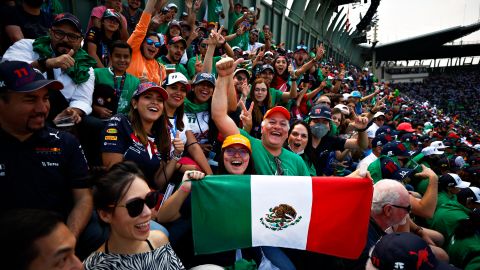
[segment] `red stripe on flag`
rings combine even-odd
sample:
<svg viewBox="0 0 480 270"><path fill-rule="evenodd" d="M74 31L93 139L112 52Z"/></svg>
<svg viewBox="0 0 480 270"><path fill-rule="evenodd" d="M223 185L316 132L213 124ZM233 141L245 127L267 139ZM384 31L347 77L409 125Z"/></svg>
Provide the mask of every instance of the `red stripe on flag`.
<svg viewBox="0 0 480 270"><path fill-rule="evenodd" d="M372 196L373 194L373 186L372 181L366 178L324 177L312 177L312 190L313 194L311 219L308 233L307 246L307 250L316 252L345 258L354 259L358 258L362 251L366 243Z"/></svg>

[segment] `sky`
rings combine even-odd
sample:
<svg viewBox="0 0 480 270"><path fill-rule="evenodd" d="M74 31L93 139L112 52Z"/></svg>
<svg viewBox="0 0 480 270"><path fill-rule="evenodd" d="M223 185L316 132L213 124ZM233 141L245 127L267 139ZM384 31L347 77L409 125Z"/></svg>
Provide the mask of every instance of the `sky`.
<svg viewBox="0 0 480 270"><path fill-rule="evenodd" d="M468 25L480 21L480 0L381 0L380 4L377 10L379 20L377 36L380 44L393 42L399 40L417 36L461 25ZM344 5L346 13L347 6L351 7L349 17L352 26L354 26L360 21L359 12L364 15L370 6L371 0L367 3L353 9L353 5L348 5ZM463 42L472 42L476 41L480 44L480 30L462 38ZM373 35L373 31L370 31L369 36Z"/></svg>
<svg viewBox="0 0 480 270"><path fill-rule="evenodd" d="M388 43L421 35L461 25L468 25L480 21L480 0L381 0L377 13L379 17L379 23L377 35L380 44L384 43ZM346 8L342 11L346 13L349 6L349 19L352 26L355 26L360 20L359 13L364 15L370 6L371 0L368 0L367 4L355 5L352 4L340 6ZM475 42L480 43L480 30L462 38L462 42ZM287 6L290 8L294 0L287 0ZM369 37L373 37L373 31L369 31ZM264 0L270 3L271 0ZM363 0L358 1L363 3Z"/></svg>

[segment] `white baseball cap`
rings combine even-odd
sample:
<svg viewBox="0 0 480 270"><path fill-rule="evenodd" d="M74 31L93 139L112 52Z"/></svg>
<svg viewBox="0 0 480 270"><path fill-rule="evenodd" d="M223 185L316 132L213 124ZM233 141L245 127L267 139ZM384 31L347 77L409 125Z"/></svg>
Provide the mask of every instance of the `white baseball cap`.
<svg viewBox="0 0 480 270"><path fill-rule="evenodd" d="M433 142L429 145L435 147L439 149L444 149L449 147L447 145L446 147L442 141L435 141Z"/></svg>

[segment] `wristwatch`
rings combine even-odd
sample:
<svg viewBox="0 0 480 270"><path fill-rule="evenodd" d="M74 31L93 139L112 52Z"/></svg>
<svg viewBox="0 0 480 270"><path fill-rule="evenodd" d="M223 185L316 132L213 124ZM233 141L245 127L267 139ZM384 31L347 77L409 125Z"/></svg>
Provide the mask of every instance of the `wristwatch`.
<svg viewBox="0 0 480 270"><path fill-rule="evenodd" d="M46 57L41 57L43 58L39 58L37 61L39 68L43 71L47 70L46 61L49 59Z"/></svg>

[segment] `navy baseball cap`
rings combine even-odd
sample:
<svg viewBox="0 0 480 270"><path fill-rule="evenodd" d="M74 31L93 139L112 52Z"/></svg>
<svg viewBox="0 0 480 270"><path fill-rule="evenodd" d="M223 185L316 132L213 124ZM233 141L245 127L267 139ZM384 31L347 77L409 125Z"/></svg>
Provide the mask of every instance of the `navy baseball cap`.
<svg viewBox="0 0 480 270"><path fill-rule="evenodd" d="M393 137L389 134L382 134L375 136L372 141L372 149L373 147L382 146L382 147L384 146L390 142L393 141Z"/></svg>
<svg viewBox="0 0 480 270"><path fill-rule="evenodd" d="M384 125L377 129L375 136L382 134L385 134L396 135L399 133L393 129L389 126L388 125Z"/></svg>
<svg viewBox="0 0 480 270"><path fill-rule="evenodd" d="M79 33L82 33L82 28L80 20L74 15L70 13L66 12L64 13L63 13L56 15L52 24L53 26L67 22L74 26Z"/></svg>
<svg viewBox="0 0 480 270"><path fill-rule="evenodd" d="M416 154L418 152L414 151L408 151L408 149L402 143L391 141L393 142L390 142L384 146L381 152L382 155L385 155L391 157L393 156L410 157Z"/></svg>
<svg viewBox="0 0 480 270"><path fill-rule="evenodd" d="M44 78L42 74L34 70L32 66L26 62L16 61L7 61L0 64L0 91L4 91L9 90L16 92L23 92L23 93L35 91L40 89L44 87L54 90L58 90L63 89L63 85L60 81L54 80L48 80Z"/></svg>
<svg viewBox="0 0 480 270"><path fill-rule="evenodd" d="M448 263L437 260L435 256L427 242L415 234L407 232L401 233L393 233L385 235L377 242L372 251L370 258L371 263L380 270L403 269L412 269L425 270L429 269L440 270L453 270L458 268L449 265Z"/></svg>
<svg viewBox="0 0 480 270"><path fill-rule="evenodd" d="M192 85L195 85L205 81L209 82L214 88L215 86L215 78L212 74L204 72L196 75L195 80Z"/></svg>
<svg viewBox="0 0 480 270"><path fill-rule="evenodd" d="M414 169L410 169L402 168L395 163L391 158L387 157L382 157L380 161L381 167L382 178L385 179L393 179L398 181L402 181L409 177L414 173Z"/></svg>
<svg viewBox="0 0 480 270"><path fill-rule="evenodd" d="M314 106L313 106L310 111L309 115L311 119L323 118L328 120L332 120L331 117L331 109L328 107L324 105L319 104Z"/></svg>

